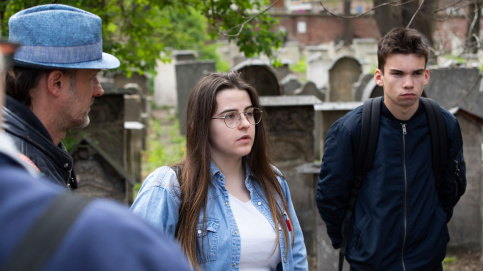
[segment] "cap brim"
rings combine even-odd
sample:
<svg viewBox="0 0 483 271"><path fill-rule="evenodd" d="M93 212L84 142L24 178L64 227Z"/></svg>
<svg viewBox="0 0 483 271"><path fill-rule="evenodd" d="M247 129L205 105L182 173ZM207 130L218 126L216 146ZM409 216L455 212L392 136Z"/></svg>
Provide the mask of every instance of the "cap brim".
<svg viewBox="0 0 483 271"><path fill-rule="evenodd" d="M75 69L112 69L116 68L120 66L120 61L114 56L110 54L102 52L102 59L92 61L77 63L44 63L30 62L18 60L14 57L14 64L15 66L46 69L49 68Z"/></svg>

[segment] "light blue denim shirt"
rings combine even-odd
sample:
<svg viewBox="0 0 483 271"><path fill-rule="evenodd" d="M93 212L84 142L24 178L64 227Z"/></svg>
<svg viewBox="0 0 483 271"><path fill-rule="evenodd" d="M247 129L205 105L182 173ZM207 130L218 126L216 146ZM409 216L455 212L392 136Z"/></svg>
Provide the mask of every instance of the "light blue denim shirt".
<svg viewBox="0 0 483 271"><path fill-rule="evenodd" d="M209 186L207 208L206 228L202 228L203 211L200 215L197 233L198 237L208 237L203 239L203 246L205 257L203 261L198 255L198 260L203 270L239 270L241 246L241 241L238 228L230 206L228 191L225 187L225 178L212 162L211 167L214 178L214 185ZM174 238L178 218L179 196L179 186L176 174L172 168L164 166L159 168L150 174L144 182L131 209L135 213L146 219L164 233ZM308 265L305 245L300 225L294 210L288 186L284 178L278 177L288 202L289 211L294 229L295 239L293 249L291 245L292 241L291 233L288 248L285 245L282 228L278 225L279 233L279 242L281 257L281 264L277 267L278 271L282 265L283 270L308 270ZM251 195L251 200L255 206L266 218L275 229L275 224L271 216L267 202L257 182L247 169L245 184ZM288 256L285 254L288 249Z"/></svg>

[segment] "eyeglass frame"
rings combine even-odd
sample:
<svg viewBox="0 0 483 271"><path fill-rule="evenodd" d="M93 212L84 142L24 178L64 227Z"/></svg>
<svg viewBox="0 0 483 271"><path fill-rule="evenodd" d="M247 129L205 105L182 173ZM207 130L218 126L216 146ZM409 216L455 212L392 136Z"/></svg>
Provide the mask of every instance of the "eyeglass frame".
<svg viewBox="0 0 483 271"><path fill-rule="evenodd" d="M246 117L247 110L253 109L254 110L258 110L260 114L264 112L260 109L256 107L251 107L244 110L246 111L240 112L236 110L231 110L227 112L224 113L223 117L213 117L210 119L223 119L226 126L231 129L235 129L236 128L240 125L241 121L241 115L243 114L247 120L250 125L256 125L260 123L262 119L262 116L260 116L260 120L254 124L249 121L247 115ZM226 122L226 115L233 112L239 113L238 114L238 120L237 118L238 123L236 126L232 127L228 126L228 125Z"/></svg>

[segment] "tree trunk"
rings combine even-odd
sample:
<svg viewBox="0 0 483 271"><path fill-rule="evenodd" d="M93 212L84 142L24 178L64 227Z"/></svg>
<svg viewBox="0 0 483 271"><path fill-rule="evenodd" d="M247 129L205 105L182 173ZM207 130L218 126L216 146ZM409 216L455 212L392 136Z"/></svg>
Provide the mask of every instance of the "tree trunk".
<svg viewBox="0 0 483 271"><path fill-rule="evenodd" d="M478 42L479 38L480 27L481 11L483 4L483 0L474 0L469 6L468 17L469 21L467 31L467 37L465 46L465 50L467 53L471 53L475 54L478 53L479 46Z"/></svg>
<svg viewBox="0 0 483 271"><path fill-rule="evenodd" d="M344 43L345 45L349 45L352 44L353 36L353 29L352 20L347 18L345 18L344 21L345 28L344 35ZM350 16L351 14L351 0L344 0L344 15L346 16Z"/></svg>
<svg viewBox="0 0 483 271"><path fill-rule="evenodd" d="M375 9L374 17L380 33L382 37L393 28L396 27L402 26L402 19L401 8L387 5ZM387 2L386 0L373 0L374 7L378 6Z"/></svg>

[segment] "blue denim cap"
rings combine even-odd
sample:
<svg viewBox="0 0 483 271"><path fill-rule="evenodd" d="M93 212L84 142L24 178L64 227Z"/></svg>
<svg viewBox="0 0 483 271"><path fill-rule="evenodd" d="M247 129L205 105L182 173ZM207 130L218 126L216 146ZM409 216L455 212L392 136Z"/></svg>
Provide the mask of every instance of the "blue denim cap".
<svg viewBox="0 0 483 271"><path fill-rule="evenodd" d="M120 63L118 59L112 55L102 52L102 21L100 17L84 10L61 4L42 5L23 10L13 15L9 20L9 41L20 43L20 48L15 52L14 61L16 66L26 67L45 68L88 69L110 69L119 67Z"/></svg>

